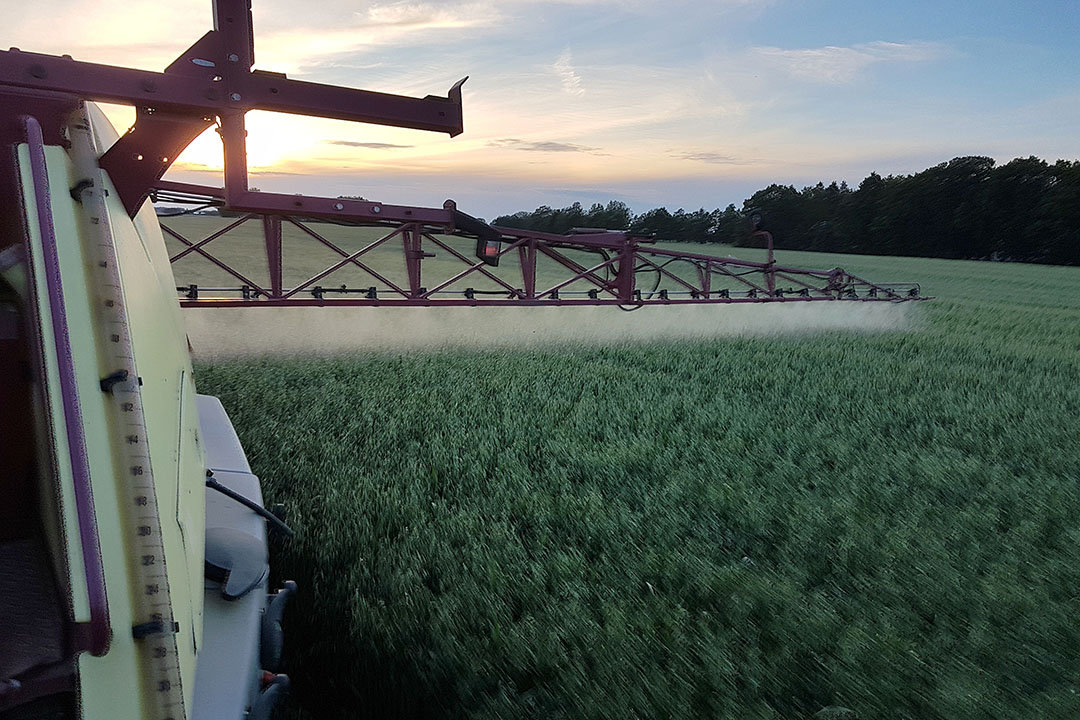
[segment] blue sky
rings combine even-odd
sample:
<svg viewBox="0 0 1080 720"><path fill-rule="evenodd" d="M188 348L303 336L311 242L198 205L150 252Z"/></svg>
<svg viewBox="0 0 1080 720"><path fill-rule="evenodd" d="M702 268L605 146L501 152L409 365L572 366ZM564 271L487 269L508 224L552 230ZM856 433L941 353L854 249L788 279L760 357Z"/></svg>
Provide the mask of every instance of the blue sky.
<svg viewBox="0 0 1080 720"><path fill-rule="evenodd" d="M868 2L812 0L728 0L660 3L631 0L377 2L255 0L256 66L302 79L415 95L440 94L465 74L465 134L453 139L431 133L256 114L249 118L253 183L266 190L359 195L390 202L437 205L452 196L464 210L486 217L513 210L620 199L637 209L736 205L768 182L803 184L836 179L856 184L871 171L907 174L959 155L986 154L1003 163L1016 156L1077 159L1080 118L1080 2ZM172 3L77 0L21 4L2 0L8 46L159 70L211 24L209 0L178 0ZM218 173L220 151L215 137L207 134L182 157L170 176L207 183ZM112 109L113 120L123 126L130 116Z"/></svg>

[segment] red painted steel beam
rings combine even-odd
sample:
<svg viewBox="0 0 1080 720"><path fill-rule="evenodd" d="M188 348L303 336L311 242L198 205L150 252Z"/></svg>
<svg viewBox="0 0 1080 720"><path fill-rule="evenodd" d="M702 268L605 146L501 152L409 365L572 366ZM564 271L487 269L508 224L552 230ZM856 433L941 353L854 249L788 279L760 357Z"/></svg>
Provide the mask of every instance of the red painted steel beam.
<svg viewBox="0 0 1080 720"><path fill-rule="evenodd" d="M336 219L347 222L383 224L408 222L441 227L453 227L452 217L448 211L440 209L393 205L375 201L343 199L245 191L237 193L230 193L228 207L239 212L264 213L277 213L298 216Z"/></svg>
<svg viewBox="0 0 1080 720"><path fill-rule="evenodd" d="M453 216L449 210L395 205L375 201L246 191L228 191L224 188L161 180L154 185L159 190L226 201L229 209L238 212L261 214L279 214L284 216L324 218L360 224L389 225L411 222L440 228L453 229Z"/></svg>
<svg viewBox="0 0 1080 720"><path fill-rule="evenodd" d="M292 80L282 75L253 71L228 83L213 80L215 67L198 76L167 72L156 72L73 60L70 56L55 56L12 49L0 52L0 85L68 93L90 100L149 107L162 111L207 115L233 111L262 110L449 133L453 137L463 132L460 81L452 86L446 97L430 96L419 98ZM221 59L208 60L217 64Z"/></svg>
<svg viewBox="0 0 1080 720"><path fill-rule="evenodd" d="M150 193L153 187L184 148L212 124L212 118L201 114L184 114L159 111L153 108L139 107L135 125L116 142L100 159L100 166L109 173L129 215L133 217Z"/></svg>
<svg viewBox="0 0 1080 720"><path fill-rule="evenodd" d="M412 223L454 231L453 212L443 209L393 205L376 201L245 191L228 191L224 188L161 180L155 184L156 189L226 201L229 209L239 212L262 214L279 214L287 216L325 218L360 224L389 225Z"/></svg>
<svg viewBox="0 0 1080 720"><path fill-rule="evenodd" d="M530 238L525 245L519 246L519 263L521 270L523 279L524 289L526 299L535 299L536 293L537 246L537 240L534 238Z"/></svg>
<svg viewBox="0 0 1080 720"><path fill-rule="evenodd" d="M573 307L600 306L617 307L627 305L724 305L747 304L836 302L845 303L870 302L905 302L933 299L929 297L886 299L866 297L847 299L832 297L813 297L791 296L781 297L762 296L735 298L676 298L633 301L628 303L618 300L567 299L563 298L556 300L494 298L490 299L442 298L371 299L359 298L309 298L300 299L294 298L278 301L249 301L241 299L208 297L195 300L179 300L182 307L225 308L256 307L269 308L292 307L455 307L475 307L479 306L508 307L565 306Z"/></svg>
<svg viewBox="0 0 1080 720"><path fill-rule="evenodd" d="M224 201L225 197L225 190L221 187L209 186L171 181L161 180L154 184L156 189L183 194L188 194Z"/></svg>
<svg viewBox="0 0 1080 720"><path fill-rule="evenodd" d="M500 226L491 227L506 237L530 238L542 241L550 246L573 247L585 247L603 249L621 249L629 240L635 244L645 242L655 242L655 240L620 232L597 233L564 235Z"/></svg>
<svg viewBox="0 0 1080 720"><path fill-rule="evenodd" d="M282 295L282 279L283 269L281 216L267 215L262 217L263 223L264 242L268 263L271 297L276 299Z"/></svg>

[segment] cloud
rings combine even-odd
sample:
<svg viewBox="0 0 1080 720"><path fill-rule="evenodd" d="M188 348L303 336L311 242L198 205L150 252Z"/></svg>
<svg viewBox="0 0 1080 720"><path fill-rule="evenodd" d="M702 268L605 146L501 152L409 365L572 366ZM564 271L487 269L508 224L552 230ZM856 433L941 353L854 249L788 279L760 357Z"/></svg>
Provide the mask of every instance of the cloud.
<svg viewBox="0 0 1080 720"><path fill-rule="evenodd" d="M199 0L179 0L167 6L162 3L134 3L123 0L53 0L47 3L3 3L4 27L4 48L14 45L28 51L55 54L70 54L77 60L122 65L160 72L178 55L211 27L210 5Z"/></svg>
<svg viewBox="0 0 1080 720"><path fill-rule="evenodd" d="M503 147L532 152L562 152L579 153L600 154L598 148L569 143L550 141L528 141L512 138L489 140L488 147Z"/></svg>
<svg viewBox="0 0 1080 720"><path fill-rule="evenodd" d="M393 2L357 3L353 0L325 0L307 10L290 0L268 0L255 3L256 67L292 73L309 68L328 58L395 47L413 47L444 42L448 34L472 28L497 26L505 20L497 5L489 0L468 0L456 2ZM47 12L36 3L3 3L4 42L29 51L72 54L76 59L161 71L212 26L212 10L207 0L174 0L170 4L121 0L49 0Z"/></svg>
<svg viewBox="0 0 1080 720"><path fill-rule="evenodd" d="M876 41L855 46L856 48L874 56L880 60L887 61L921 62L936 60L946 56L950 50L942 44L930 42L898 43L883 41Z"/></svg>
<svg viewBox="0 0 1080 720"><path fill-rule="evenodd" d="M583 196L588 196L600 198L604 198L609 201L612 200L618 200L626 202L632 200L633 196L618 192L608 188L582 187L575 188L550 188L547 192L557 195L579 199Z"/></svg>
<svg viewBox="0 0 1080 720"><path fill-rule="evenodd" d="M704 151L706 152L677 152L671 153L672 156L681 159L698 161L713 164L728 164L732 165L744 163L732 156L717 153Z"/></svg>
<svg viewBox="0 0 1080 720"><path fill-rule="evenodd" d="M572 64L572 55L570 50L566 48L558 57L552 67L556 74L560 78L563 89L568 95L581 96L585 94L585 90L581 85L581 78L577 74Z"/></svg>
<svg viewBox="0 0 1080 720"><path fill-rule="evenodd" d="M475 26L481 24L490 24L494 18L491 17L494 7L485 4L475 3L453 6L437 3L392 3L373 5L367 9L364 20L365 26L390 27L397 27L409 29L456 28Z"/></svg>
<svg viewBox="0 0 1080 720"><path fill-rule="evenodd" d="M176 170L203 173L213 173L220 176L222 172L222 168L203 163L190 162L178 160L170 166L170 170Z"/></svg>
<svg viewBox="0 0 1080 720"><path fill-rule="evenodd" d="M407 145L378 142L362 142L343 140L325 140L324 143L337 146L354 147L380 150L399 149L413 148L415 145Z"/></svg>
<svg viewBox="0 0 1080 720"><path fill-rule="evenodd" d="M359 54L389 48L414 47L445 42L448 35L465 30L497 26L503 19L497 7L485 2L460 3L376 3L362 11L347 11L344 6L334 8L334 12L321 11L287 25L256 29L259 64L279 70L293 72L342 61L354 65L361 61ZM284 12L282 16L295 19L294 12Z"/></svg>
<svg viewBox="0 0 1080 720"><path fill-rule="evenodd" d="M882 41L876 41L846 47L830 46L808 49L785 49L774 47L755 47L751 52L758 60L800 79L815 82L833 84L851 83L863 69L875 64L885 62L925 62L938 59L945 55L945 48L939 44L922 42L912 43L897 43Z"/></svg>

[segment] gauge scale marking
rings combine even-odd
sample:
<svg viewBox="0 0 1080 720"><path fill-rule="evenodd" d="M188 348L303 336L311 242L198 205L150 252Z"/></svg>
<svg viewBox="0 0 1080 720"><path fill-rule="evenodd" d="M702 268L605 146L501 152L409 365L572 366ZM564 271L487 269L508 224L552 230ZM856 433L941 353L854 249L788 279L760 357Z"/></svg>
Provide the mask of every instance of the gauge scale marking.
<svg viewBox="0 0 1080 720"><path fill-rule="evenodd" d="M132 629L147 691L142 694L154 720L182 720L186 718L176 635L177 628L173 618L159 512L147 439L145 416L121 280L114 237L111 231L103 186L105 177L96 162L88 117L84 106L78 122L70 128L79 171L94 178L93 183L82 187L80 198L89 225L101 324L106 337L102 346L112 382L101 385L110 397L113 416L118 429L116 454L123 477L123 496L127 501L125 512L133 580L136 591L133 595L134 625Z"/></svg>

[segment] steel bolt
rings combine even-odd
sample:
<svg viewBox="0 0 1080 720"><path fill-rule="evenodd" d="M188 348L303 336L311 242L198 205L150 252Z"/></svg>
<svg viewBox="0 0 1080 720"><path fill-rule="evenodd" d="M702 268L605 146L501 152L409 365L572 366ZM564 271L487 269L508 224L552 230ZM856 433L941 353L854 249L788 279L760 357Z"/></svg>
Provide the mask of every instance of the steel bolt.
<svg viewBox="0 0 1080 720"><path fill-rule="evenodd" d="M240 57L236 54L230 54L228 57L229 61L234 62L238 62Z"/></svg>
<svg viewBox="0 0 1080 720"><path fill-rule="evenodd" d="M238 93L233 92L230 96L233 101L237 101L241 100L241 95Z"/></svg>
<svg viewBox="0 0 1080 720"><path fill-rule="evenodd" d="M372 212L377 214L381 212L381 207L377 205L373 205L375 206L372 206Z"/></svg>
<svg viewBox="0 0 1080 720"><path fill-rule="evenodd" d="M341 202L334 204L334 208L337 210L343 210L344 206Z"/></svg>

